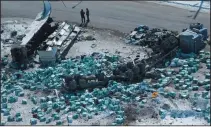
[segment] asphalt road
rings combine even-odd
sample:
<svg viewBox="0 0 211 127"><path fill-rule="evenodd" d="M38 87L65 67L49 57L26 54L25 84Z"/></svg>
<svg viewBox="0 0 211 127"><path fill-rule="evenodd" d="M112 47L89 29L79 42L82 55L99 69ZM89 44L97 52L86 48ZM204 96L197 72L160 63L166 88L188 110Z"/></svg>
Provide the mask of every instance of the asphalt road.
<svg viewBox="0 0 211 127"><path fill-rule="evenodd" d="M90 12L90 21L89 25L98 28L104 28L116 30L127 33L134 29L137 25L143 24L147 25L151 27L166 28L168 29L180 31L184 28L188 27L191 22L198 22L203 23L205 27L207 27L210 32L210 13L200 13L195 21L190 16L196 13L191 11L168 6L161 5L142 1L134 2L136 1L84 1L75 8L73 9L71 8L79 2L75 1L64 1L67 8L63 5L61 1L55 1L51 2L52 6L52 16L56 20L65 20L76 23L81 23L80 14L81 9L89 8ZM1 17L15 17L32 18L34 19L37 14L42 11L43 5L42 1L1 1Z"/></svg>

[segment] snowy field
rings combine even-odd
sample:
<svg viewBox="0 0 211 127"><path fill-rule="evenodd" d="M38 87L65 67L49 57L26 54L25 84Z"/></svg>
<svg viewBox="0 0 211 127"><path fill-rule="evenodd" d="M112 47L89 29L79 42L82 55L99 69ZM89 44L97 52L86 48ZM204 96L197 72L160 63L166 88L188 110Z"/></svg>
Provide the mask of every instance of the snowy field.
<svg viewBox="0 0 211 127"><path fill-rule="evenodd" d="M157 4L167 5L180 8L189 10L193 11L197 11L200 5L201 1L151 1L149 2L159 3ZM204 1L202 7L201 12L210 13L210 1Z"/></svg>

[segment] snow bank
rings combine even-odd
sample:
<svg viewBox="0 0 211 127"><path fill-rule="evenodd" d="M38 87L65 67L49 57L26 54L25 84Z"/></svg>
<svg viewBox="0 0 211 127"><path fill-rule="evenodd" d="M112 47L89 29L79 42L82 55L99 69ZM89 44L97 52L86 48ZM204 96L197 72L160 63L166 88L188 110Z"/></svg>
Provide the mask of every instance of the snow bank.
<svg viewBox="0 0 211 127"><path fill-rule="evenodd" d="M193 10L197 11L200 5L201 1L150 1L152 2L164 5L168 5L171 6L185 9L189 10ZM210 11L210 1L204 1L202 7L201 12L204 12L209 13Z"/></svg>

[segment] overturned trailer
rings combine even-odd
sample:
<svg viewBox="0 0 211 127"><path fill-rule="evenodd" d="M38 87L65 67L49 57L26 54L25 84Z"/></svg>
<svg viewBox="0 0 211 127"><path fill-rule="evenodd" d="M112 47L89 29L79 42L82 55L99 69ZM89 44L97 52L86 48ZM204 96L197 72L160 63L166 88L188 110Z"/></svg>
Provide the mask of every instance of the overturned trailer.
<svg viewBox="0 0 211 127"><path fill-rule="evenodd" d="M12 59L12 63L18 63L15 65L18 65L18 68L26 68L27 64L27 62L29 59L35 52L37 48L56 28L56 26L51 26L52 20L50 17L51 11L51 6L49 2L50 1L44 1L44 8L42 12L38 13L38 14L35 19L27 29L24 36L22 40L22 43L18 45L14 45L11 50Z"/></svg>
<svg viewBox="0 0 211 127"><path fill-rule="evenodd" d="M58 59L64 58L76 39L81 30L80 29L80 28L75 25L71 25L65 22L61 23L53 22L53 18L50 18L51 11L51 7L49 2L44 1L44 8L43 12L39 13L35 19L26 31L25 37L22 39L22 43L18 45L15 45L11 50L12 58L12 63L16 63L18 69L19 68L26 69L27 67L28 62L31 58L37 54L38 54L39 60L35 61L40 63L43 65L47 65L57 63L55 62L60 60Z"/></svg>
<svg viewBox="0 0 211 127"><path fill-rule="evenodd" d="M65 22L64 22L59 25L57 30L50 35L44 42L42 46L39 48L43 50L38 50L39 58L40 61L42 65L46 65L53 64L60 59L64 59L67 53L73 44L81 30L80 29L80 28L75 25L73 25L73 26Z"/></svg>

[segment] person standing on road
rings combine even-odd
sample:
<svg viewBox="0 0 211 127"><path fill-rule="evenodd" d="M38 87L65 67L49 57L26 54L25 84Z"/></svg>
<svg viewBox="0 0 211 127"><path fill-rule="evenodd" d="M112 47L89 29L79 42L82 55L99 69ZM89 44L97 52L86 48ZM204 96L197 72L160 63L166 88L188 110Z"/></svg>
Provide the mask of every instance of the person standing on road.
<svg viewBox="0 0 211 127"><path fill-rule="evenodd" d="M82 8L80 12L81 16L82 24L85 23L85 13Z"/></svg>
<svg viewBox="0 0 211 127"><path fill-rule="evenodd" d="M86 10L87 22L91 21L89 19L89 11L87 7Z"/></svg>

